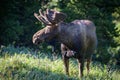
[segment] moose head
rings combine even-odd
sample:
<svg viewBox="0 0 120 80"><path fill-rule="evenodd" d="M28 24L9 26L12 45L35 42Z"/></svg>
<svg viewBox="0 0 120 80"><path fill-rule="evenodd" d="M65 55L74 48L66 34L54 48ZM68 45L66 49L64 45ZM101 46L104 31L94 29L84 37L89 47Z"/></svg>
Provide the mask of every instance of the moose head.
<svg viewBox="0 0 120 80"><path fill-rule="evenodd" d="M53 37L57 37L58 31L58 23L63 22L61 21L65 21L63 20L67 17L66 14L65 14L61 12L56 11L51 9L52 10L48 9L43 13L40 8L39 13L41 15L39 15L36 13L34 13L34 15L39 21L44 23L46 26L46 27L41 30L40 30L33 35L33 42L34 44L38 44L42 42L46 41L46 42L51 40Z"/></svg>

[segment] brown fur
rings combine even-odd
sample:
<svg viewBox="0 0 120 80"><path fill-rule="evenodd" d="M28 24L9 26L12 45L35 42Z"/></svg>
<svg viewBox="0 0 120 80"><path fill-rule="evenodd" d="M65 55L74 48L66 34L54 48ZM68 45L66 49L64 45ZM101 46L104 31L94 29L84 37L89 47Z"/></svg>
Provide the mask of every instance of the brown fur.
<svg viewBox="0 0 120 80"><path fill-rule="evenodd" d="M83 76L83 71L85 59L87 59L87 69L89 73L89 65L91 60L91 56L94 51L96 47L97 43L96 31L94 23L88 20L76 20L70 23L59 22L58 24L50 26L47 26L33 35L33 43L36 44L46 41L50 41L50 40L55 38L56 39L63 44L63 49L61 45L61 47L63 59L65 67L66 74L69 75L69 60L68 60L69 58L64 55L64 48L68 48L66 50L71 52L71 50L75 51L74 55L72 55L76 58L77 58L79 65L79 76ZM69 53L70 52L66 53L69 54Z"/></svg>

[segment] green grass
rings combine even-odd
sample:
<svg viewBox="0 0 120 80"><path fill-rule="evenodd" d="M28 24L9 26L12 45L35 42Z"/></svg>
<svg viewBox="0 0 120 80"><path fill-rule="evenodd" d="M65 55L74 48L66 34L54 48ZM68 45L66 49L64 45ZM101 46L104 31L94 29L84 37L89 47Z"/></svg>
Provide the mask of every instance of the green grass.
<svg viewBox="0 0 120 80"><path fill-rule="evenodd" d="M20 48L9 47L5 48L1 48L0 65L0 80L78 80L80 79L78 75L78 67L76 59L71 59L70 62L70 76L67 76L65 75L63 63L61 57L59 56L57 60L53 60L52 58L52 54L41 53L39 52L35 52L28 48ZM87 76L86 69L84 69L84 78L83 76L82 80L119 80L120 78L120 74L119 70L116 70L110 69L109 73L106 65L101 65L100 63L96 62L92 62L91 66L90 67L91 70L89 74Z"/></svg>

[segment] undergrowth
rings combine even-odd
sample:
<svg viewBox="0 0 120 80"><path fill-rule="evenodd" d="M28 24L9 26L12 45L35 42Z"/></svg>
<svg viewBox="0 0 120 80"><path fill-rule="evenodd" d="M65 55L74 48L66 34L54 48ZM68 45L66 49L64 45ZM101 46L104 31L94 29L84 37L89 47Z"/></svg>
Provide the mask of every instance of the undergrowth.
<svg viewBox="0 0 120 80"><path fill-rule="evenodd" d="M0 80L78 80L80 79L78 75L78 67L76 59L70 59L70 76L65 75L63 63L61 58L59 55L58 59L54 60L52 54L48 53L43 53L34 51L31 49L23 47L19 48L19 47L16 48L12 46L7 46L9 47L1 47L0 52L1 52L0 59ZM82 80L119 80L120 78L120 73L119 69L113 68L108 68L108 66L106 65L104 65L94 61L94 62L91 63L90 68L91 69L89 74L86 73L86 68L84 68L84 78L83 76Z"/></svg>

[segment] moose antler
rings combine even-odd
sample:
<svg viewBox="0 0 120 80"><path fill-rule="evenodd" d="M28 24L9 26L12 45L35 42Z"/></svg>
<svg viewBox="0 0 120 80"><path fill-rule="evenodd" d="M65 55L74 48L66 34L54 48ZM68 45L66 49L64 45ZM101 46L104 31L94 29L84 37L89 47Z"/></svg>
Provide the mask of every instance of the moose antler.
<svg viewBox="0 0 120 80"><path fill-rule="evenodd" d="M47 9L46 12L42 13L42 12L40 8L39 13L41 15L39 15L35 13L34 14L35 17L40 21L47 25L50 25L57 24L62 21L67 17L66 14L65 14L61 12L56 11L51 9Z"/></svg>
<svg viewBox="0 0 120 80"><path fill-rule="evenodd" d="M54 19L55 15L53 10L51 10L47 9L46 12L46 16L49 21L53 24L54 24Z"/></svg>
<svg viewBox="0 0 120 80"><path fill-rule="evenodd" d="M34 16L40 21L47 25L51 25L51 24L48 20L46 16L46 13L43 14L41 11L41 8L39 11L40 15L39 15L36 13L34 13Z"/></svg>
<svg viewBox="0 0 120 80"><path fill-rule="evenodd" d="M47 18L51 23L56 24L60 22L60 21L64 21L64 19L68 16L66 14L58 11L52 10L47 9L46 11L47 15L46 16Z"/></svg>

